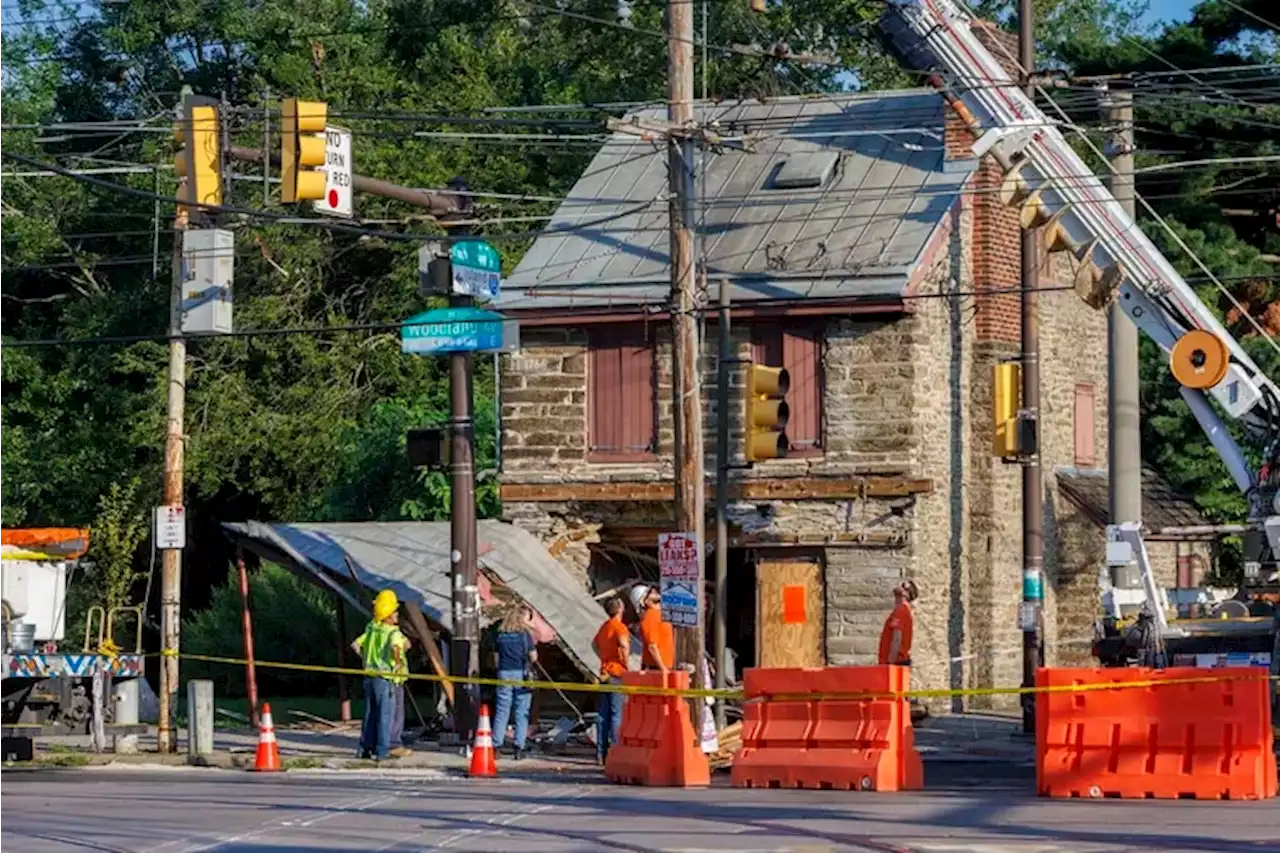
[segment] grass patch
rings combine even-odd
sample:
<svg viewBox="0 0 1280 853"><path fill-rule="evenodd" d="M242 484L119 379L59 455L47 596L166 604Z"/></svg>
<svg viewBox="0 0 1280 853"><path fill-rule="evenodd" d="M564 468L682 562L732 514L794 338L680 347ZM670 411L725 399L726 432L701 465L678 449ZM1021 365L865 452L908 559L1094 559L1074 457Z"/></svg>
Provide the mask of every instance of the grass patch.
<svg viewBox="0 0 1280 853"><path fill-rule="evenodd" d="M59 752L52 754L42 754L36 761L43 766L68 767L81 767L89 765L91 760L89 755L82 753Z"/></svg>
<svg viewBox="0 0 1280 853"><path fill-rule="evenodd" d="M283 770L321 769L324 765L324 759L317 757L291 757L282 759L281 763Z"/></svg>

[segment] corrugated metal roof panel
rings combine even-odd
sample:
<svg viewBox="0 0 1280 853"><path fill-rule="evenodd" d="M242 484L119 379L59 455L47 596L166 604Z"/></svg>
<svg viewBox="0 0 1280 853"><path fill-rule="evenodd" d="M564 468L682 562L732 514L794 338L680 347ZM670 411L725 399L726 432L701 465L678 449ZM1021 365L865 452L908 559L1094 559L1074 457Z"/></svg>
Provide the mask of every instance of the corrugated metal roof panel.
<svg viewBox="0 0 1280 853"><path fill-rule="evenodd" d="M943 101L935 91L914 91L697 105L700 121L716 121L718 131L729 140L751 135L753 152L729 149L707 154L698 219L710 278L731 280L744 290L735 300L794 299L816 296L900 295L928 240L956 198L969 171L943 171ZM498 308L602 308L665 301L668 272L666 147L619 134L601 150L549 223L550 230L592 223L590 228L540 237L505 284ZM779 187L776 180L792 162L832 160L829 178L818 187ZM639 118L664 118L661 108L637 112Z"/></svg>
<svg viewBox="0 0 1280 853"><path fill-rule="evenodd" d="M343 556L347 555L356 567L360 583L373 591L392 587L402 600L416 601L427 616L447 629L451 629L450 526L448 522L337 523L269 524L250 522L223 525L232 534L261 542L276 553L280 553L277 537L321 570L342 581L350 577ZM556 631L565 650L588 675L599 671L599 657L590 645L605 616L602 608L529 532L508 523L485 519L476 524L481 566L527 602ZM302 564L298 567L311 572L313 567Z"/></svg>

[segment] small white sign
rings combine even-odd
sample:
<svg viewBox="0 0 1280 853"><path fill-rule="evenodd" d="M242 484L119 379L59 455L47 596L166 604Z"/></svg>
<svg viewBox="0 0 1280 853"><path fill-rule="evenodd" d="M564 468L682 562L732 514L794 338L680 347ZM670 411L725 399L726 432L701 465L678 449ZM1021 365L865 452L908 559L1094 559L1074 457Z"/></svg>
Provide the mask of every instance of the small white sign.
<svg viewBox="0 0 1280 853"><path fill-rule="evenodd" d="M327 126L325 134L326 142L326 185L324 198L314 202L314 208L317 212L328 215L349 218L353 217L353 190L352 135L349 130L334 126Z"/></svg>
<svg viewBox="0 0 1280 853"><path fill-rule="evenodd" d="M185 508L180 505L155 507L155 533L156 549L161 550L179 550L185 548L186 531L185 524Z"/></svg>
<svg viewBox="0 0 1280 853"><path fill-rule="evenodd" d="M700 617L701 557L695 533L659 533L658 551L660 575L661 610L663 620L675 626L697 627Z"/></svg>

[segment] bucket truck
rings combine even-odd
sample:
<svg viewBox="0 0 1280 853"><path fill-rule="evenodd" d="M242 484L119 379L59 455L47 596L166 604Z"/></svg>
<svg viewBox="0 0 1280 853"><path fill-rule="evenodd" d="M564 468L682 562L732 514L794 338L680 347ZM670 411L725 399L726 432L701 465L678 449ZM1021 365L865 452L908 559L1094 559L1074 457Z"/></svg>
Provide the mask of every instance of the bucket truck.
<svg viewBox="0 0 1280 853"><path fill-rule="evenodd" d="M0 532L0 597L2 601L2 698L3 760L31 760L35 736L47 734L94 734L96 742L108 735L139 734L149 728L133 720L121 723L109 698L110 685L142 676L141 636L142 608L90 608L82 645L65 648L67 592L77 561L88 548L88 530L60 528L4 529ZM133 648L121 650L113 638L117 617L134 620ZM116 721L106 726L109 717Z"/></svg>
<svg viewBox="0 0 1280 853"><path fill-rule="evenodd" d="M1242 527L1245 544L1245 589L1253 591L1253 602L1236 602L1243 618L1169 621L1138 524L1108 525L1107 565L1137 567L1142 587L1124 590L1103 577L1103 615L1095 653L1107 663L1120 664L1133 656L1117 627L1136 609L1169 654L1266 649L1275 672L1275 621L1280 621L1280 610L1265 602L1262 595L1274 574L1280 547L1280 392L1068 143L1058 128L974 33L969 16L954 0L891 0L881 23L888 45L907 66L930 75L975 135L974 156L992 156L1003 170L1000 200L1018 208L1022 228L1041 228L1045 250L1074 255L1074 291L1091 306L1102 310L1117 300L1125 315L1168 354L1170 368L1181 395L1248 502L1248 518ZM1223 416L1235 420L1263 451L1256 471L1227 428Z"/></svg>

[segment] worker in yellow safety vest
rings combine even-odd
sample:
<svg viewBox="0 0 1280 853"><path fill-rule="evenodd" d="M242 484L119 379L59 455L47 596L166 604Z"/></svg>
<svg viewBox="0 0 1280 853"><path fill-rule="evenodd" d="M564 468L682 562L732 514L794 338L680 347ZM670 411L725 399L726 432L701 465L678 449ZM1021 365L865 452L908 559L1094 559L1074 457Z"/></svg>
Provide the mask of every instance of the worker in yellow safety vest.
<svg viewBox="0 0 1280 853"><path fill-rule="evenodd" d="M360 757L381 760L409 755L410 751L399 744L392 745L397 691L402 688L407 676L407 639L398 627L398 598L390 589L379 592L374 601L372 619L363 634L352 643L352 647L362 658L362 667L366 672L364 687L365 706L360 743Z"/></svg>

